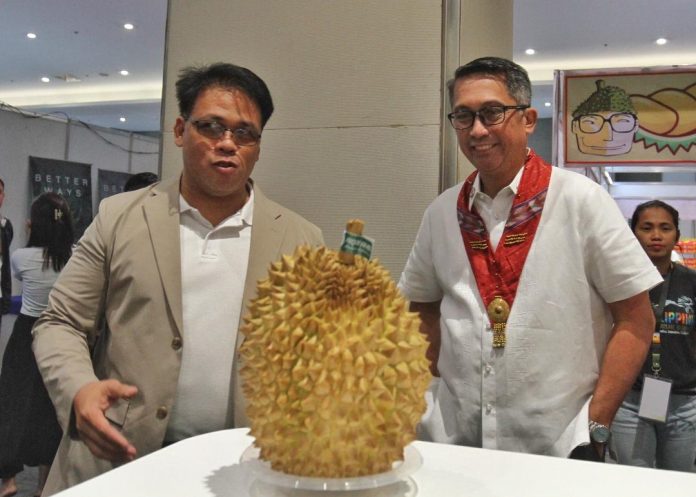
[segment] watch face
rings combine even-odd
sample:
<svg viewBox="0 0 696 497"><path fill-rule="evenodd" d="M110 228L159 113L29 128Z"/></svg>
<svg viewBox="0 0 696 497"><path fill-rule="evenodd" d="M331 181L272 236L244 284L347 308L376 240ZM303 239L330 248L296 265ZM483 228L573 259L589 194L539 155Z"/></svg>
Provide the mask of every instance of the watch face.
<svg viewBox="0 0 696 497"><path fill-rule="evenodd" d="M591 430L590 434L591 438L594 442L601 443L607 443L609 439L610 435L610 430L605 426L599 425L601 426L596 426Z"/></svg>

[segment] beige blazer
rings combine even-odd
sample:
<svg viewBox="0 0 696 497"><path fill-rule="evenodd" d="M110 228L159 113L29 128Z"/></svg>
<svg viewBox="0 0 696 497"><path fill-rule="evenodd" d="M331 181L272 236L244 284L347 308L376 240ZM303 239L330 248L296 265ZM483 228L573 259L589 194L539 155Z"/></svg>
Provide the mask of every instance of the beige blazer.
<svg viewBox="0 0 696 497"><path fill-rule="evenodd" d="M120 400L106 411L107 418L134 444L140 457L161 448L176 390L181 361L182 339L182 301L179 230L179 183L178 179L163 182L152 187L111 197L101 203L99 213L85 233L50 294L48 306L34 327L34 352L64 434L43 495L49 495L109 470L116 465L95 458L77 437L71 417L73 397L86 382L112 378L138 387L138 394L130 400ZM254 187L254 208L250 255L244 293L244 303L255 296L257 280L265 277L269 264L284 254L292 253L298 244L323 244L320 229L296 214L267 199L258 187ZM234 402L228 417L230 427L247 425L239 377L236 370L230 381ZM225 303L223 298L211 303L211 310ZM242 338L237 334L235 348L241 346Z"/></svg>

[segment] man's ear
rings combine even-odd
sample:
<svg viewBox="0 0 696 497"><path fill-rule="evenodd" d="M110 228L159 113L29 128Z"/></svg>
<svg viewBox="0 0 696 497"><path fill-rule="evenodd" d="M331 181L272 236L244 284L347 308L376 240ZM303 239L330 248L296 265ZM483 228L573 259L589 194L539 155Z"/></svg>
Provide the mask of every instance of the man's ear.
<svg viewBox="0 0 696 497"><path fill-rule="evenodd" d="M174 143L179 147L183 147L183 136L185 124L185 121L183 117L179 116L176 120L173 128L174 138Z"/></svg>
<svg viewBox="0 0 696 497"><path fill-rule="evenodd" d="M536 109L530 107L530 108L524 110L525 128L528 135L533 133L537 122L538 116Z"/></svg>

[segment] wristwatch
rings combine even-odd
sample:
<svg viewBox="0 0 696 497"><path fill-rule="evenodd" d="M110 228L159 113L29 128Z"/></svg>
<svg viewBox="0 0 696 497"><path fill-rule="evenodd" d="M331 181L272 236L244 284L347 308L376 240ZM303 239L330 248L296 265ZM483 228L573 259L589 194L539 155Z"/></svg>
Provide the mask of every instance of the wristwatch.
<svg viewBox="0 0 696 497"><path fill-rule="evenodd" d="M594 442L602 444L606 444L609 440L610 436L610 431L607 426L592 420L589 420L589 429L590 439Z"/></svg>

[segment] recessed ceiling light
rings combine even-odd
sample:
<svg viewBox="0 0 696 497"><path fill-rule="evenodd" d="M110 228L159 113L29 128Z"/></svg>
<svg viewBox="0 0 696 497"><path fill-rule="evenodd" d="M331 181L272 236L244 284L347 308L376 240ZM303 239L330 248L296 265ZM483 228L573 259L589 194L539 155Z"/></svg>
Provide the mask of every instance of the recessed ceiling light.
<svg viewBox="0 0 696 497"><path fill-rule="evenodd" d="M40 78L43 83L47 83L50 82L50 78L45 76Z"/></svg>
<svg viewBox="0 0 696 497"><path fill-rule="evenodd" d="M134 25L131 23L125 23L123 26L124 29L128 30L132 30L134 29Z"/></svg>
<svg viewBox="0 0 696 497"><path fill-rule="evenodd" d="M546 107L551 107L551 102L545 102L544 105Z"/></svg>
<svg viewBox="0 0 696 497"><path fill-rule="evenodd" d="M26 34L26 37L30 39L34 39L38 37L37 36L35 33L30 32Z"/></svg>
<svg viewBox="0 0 696 497"><path fill-rule="evenodd" d="M126 76L129 75L129 71L125 70L121 70L120 73L122 76Z"/></svg>
<svg viewBox="0 0 696 497"><path fill-rule="evenodd" d="M121 116L119 119L120 122L125 122L127 121L126 117Z"/></svg>
<svg viewBox="0 0 696 497"><path fill-rule="evenodd" d="M664 45L669 41L665 38L659 38L655 40L655 43L658 45Z"/></svg>
<svg viewBox="0 0 696 497"><path fill-rule="evenodd" d="M525 50L525 54L530 55L534 55L536 53L535 49L531 48L529 48Z"/></svg>

